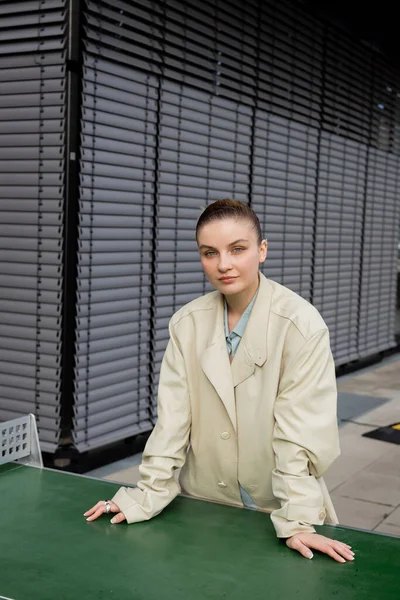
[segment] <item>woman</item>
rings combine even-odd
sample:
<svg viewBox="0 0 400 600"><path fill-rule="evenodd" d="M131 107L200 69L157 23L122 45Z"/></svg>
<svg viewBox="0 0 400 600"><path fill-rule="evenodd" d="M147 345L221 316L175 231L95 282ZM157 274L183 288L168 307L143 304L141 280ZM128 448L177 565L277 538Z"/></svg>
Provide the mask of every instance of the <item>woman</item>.
<svg viewBox="0 0 400 600"><path fill-rule="evenodd" d="M190 496L269 512L278 537L286 539L287 546L312 559L312 548L326 553L339 562L353 559L354 554L348 545L317 534L312 524L337 521L322 475L339 454L336 412L336 383L327 327L316 309L292 291L266 278L259 271L259 265L266 260L267 242L262 237L259 221L251 207L234 200L222 200L209 205L198 220L196 235L202 266L207 277L216 290L189 303L174 314L169 325L170 338L162 363L158 393L158 421L146 445L140 470L141 479L136 489L121 487L110 502L100 501L85 514L91 522L105 512L117 513L111 523L133 523L149 519L161 512L180 492Z"/></svg>

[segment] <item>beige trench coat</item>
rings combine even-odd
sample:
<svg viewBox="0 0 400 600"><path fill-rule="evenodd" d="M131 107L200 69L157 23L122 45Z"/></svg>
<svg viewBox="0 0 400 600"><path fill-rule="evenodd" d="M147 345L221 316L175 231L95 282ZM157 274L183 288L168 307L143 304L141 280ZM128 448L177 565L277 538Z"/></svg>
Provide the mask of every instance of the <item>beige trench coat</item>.
<svg viewBox="0 0 400 600"><path fill-rule="evenodd" d="M141 480L136 488L121 487L113 499L130 523L146 520L158 514L180 493L203 499L243 507L238 482L247 490L261 510L269 512L278 537L288 537L300 531L315 531L311 524L337 523L337 518L322 476L339 454L336 408L337 395L334 364L330 349L328 329L318 312L313 306L290 290L260 274L260 288L243 337L231 364L228 355L224 331L223 297L217 290L188 303L173 316L170 322L170 337L161 368L158 396L158 421L147 443L140 468Z"/></svg>

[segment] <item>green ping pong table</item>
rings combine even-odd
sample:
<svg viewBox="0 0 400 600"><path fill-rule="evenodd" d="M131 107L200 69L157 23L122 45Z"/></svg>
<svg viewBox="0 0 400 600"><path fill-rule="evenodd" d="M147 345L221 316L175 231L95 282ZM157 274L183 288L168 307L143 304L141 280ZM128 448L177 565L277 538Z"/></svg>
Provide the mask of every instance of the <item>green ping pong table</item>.
<svg viewBox="0 0 400 600"><path fill-rule="evenodd" d="M12 463L0 466L1 555L0 566L0 595L15 600L173 600L198 600L203 599L250 600L400 600L400 538L340 527L326 526L318 527L319 532L349 543L356 553L355 561L341 564L317 552L312 560L305 559L276 539L269 517L264 513L179 497L156 518L144 523L111 525L108 515L88 524L82 514L98 500L110 498L119 486L112 483L76 475Z"/></svg>

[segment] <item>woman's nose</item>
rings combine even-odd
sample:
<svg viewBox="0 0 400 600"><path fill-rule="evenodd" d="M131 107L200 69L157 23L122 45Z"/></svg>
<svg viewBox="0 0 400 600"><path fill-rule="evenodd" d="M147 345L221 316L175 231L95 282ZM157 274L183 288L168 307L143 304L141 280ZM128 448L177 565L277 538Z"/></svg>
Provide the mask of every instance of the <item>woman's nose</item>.
<svg viewBox="0 0 400 600"><path fill-rule="evenodd" d="M219 270L223 272L229 270L231 267L232 266L231 262L231 257L228 255L220 255L220 258L218 266Z"/></svg>

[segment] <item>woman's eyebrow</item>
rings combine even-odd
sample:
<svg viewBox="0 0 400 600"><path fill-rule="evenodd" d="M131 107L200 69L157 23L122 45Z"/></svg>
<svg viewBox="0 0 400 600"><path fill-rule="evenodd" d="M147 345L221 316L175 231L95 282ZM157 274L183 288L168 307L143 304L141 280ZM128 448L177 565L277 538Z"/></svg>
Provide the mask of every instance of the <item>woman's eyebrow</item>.
<svg viewBox="0 0 400 600"><path fill-rule="evenodd" d="M199 246L199 250L207 248L211 249L215 249L214 247L207 245L206 245L203 244Z"/></svg>
<svg viewBox="0 0 400 600"><path fill-rule="evenodd" d="M231 245L229 246L235 245L242 242L248 242L248 240L246 239L239 239L235 241L228 245Z"/></svg>
<svg viewBox="0 0 400 600"><path fill-rule="evenodd" d="M248 240L244 239L239 239L229 244L229 246L232 246L237 244L241 242L248 242ZM215 250L216 248L212 247L214 246L206 245L203 244L199 246L199 250L207 248Z"/></svg>

